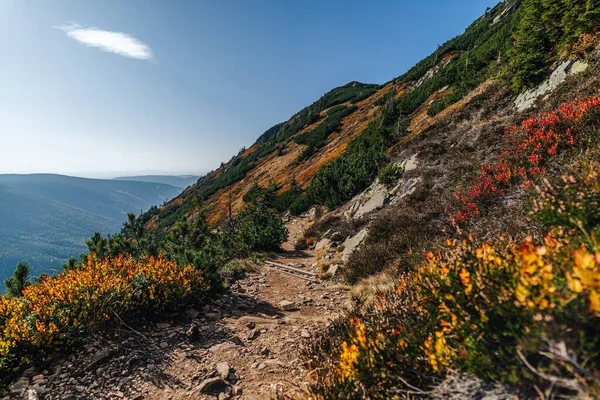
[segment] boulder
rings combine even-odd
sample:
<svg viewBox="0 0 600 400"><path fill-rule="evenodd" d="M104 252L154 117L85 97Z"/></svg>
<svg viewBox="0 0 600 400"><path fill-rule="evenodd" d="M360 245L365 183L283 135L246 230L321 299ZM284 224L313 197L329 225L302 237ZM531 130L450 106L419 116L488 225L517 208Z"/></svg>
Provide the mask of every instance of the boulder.
<svg viewBox="0 0 600 400"><path fill-rule="evenodd" d="M296 303L288 300L283 300L279 302L279 308L283 310L284 311L292 311L297 310L297 306Z"/></svg>
<svg viewBox="0 0 600 400"><path fill-rule="evenodd" d="M356 235L345 240L343 244L344 248L342 254L342 258L344 262L348 261L351 255L362 243L366 238L368 234L367 229L363 229L356 234Z"/></svg>

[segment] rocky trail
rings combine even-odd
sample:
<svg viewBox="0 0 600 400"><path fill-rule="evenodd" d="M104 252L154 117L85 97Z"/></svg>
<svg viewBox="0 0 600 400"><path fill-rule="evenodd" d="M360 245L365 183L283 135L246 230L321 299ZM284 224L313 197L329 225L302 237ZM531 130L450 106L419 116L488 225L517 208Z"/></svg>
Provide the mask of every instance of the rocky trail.
<svg viewBox="0 0 600 400"><path fill-rule="evenodd" d="M110 336L102 335L92 338L81 351L56 359L47 370L39 371L29 370L10 387L9 399L200 399L241 399L306 398L307 371L298 357L304 341L310 340L317 330L343 311L346 304L347 293L345 288L332 282L318 280L319 271L313 270L314 256L312 252L294 252L291 248L299 227L290 226L290 241L284 245L285 252L270 261L308 272L304 274L266 263L234 285L231 291L215 299L200 310L191 309L152 325L134 329L125 326Z"/></svg>

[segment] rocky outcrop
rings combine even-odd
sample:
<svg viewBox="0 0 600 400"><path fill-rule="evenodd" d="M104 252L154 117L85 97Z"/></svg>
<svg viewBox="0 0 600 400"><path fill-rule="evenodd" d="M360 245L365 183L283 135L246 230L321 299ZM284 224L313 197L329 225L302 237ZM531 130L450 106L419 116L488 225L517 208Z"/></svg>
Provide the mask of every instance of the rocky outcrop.
<svg viewBox="0 0 600 400"><path fill-rule="evenodd" d="M520 94L515 101L515 106L517 110L521 112L532 108L540 97L548 95L564 82L568 76L578 74L585 71L588 67L587 63L580 61L565 61L560 64L553 72L549 78L536 87L528 90Z"/></svg>
<svg viewBox="0 0 600 400"><path fill-rule="evenodd" d="M366 228L360 231L355 235L345 240L343 244L344 249L342 252L342 259L345 263L349 259L351 255L362 243L366 239L368 232Z"/></svg>
<svg viewBox="0 0 600 400"><path fill-rule="evenodd" d="M364 216L383 207L388 203L394 204L401 199L410 194L415 190L420 178L410 178L408 179L400 178L394 187L389 187L376 181L362 193L356 196L350 201L347 209L344 213L344 216L357 219ZM397 164L404 169L405 173L415 170L418 165L417 154L412 154L414 155Z"/></svg>

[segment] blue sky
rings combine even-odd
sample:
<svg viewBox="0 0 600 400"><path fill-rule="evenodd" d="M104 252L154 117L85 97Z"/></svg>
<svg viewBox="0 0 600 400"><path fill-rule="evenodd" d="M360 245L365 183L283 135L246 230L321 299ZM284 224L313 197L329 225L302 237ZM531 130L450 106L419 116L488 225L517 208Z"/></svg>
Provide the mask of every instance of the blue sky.
<svg viewBox="0 0 600 400"><path fill-rule="evenodd" d="M379 1L328 0L242 0L184 1L152 0L0 0L0 173L48 172L90 176L109 176L133 173L201 173L212 169L255 140L264 130L282 121L329 90L353 80L380 84L397 77L443 42L460 33L496 1L477 0Z"/></svg>

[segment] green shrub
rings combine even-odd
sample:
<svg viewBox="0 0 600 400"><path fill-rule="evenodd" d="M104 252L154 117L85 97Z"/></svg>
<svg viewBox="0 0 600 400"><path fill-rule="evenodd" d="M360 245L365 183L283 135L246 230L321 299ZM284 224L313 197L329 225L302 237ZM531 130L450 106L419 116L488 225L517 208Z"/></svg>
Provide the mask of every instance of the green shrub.
<svg viewBox="0 0 600 400"><path fill-rule="evenodd" d="M297 161L300 162L309 158L316 151L325 145L329 136L339 128L342 119L346 116L351 114L357 109L355 106L347 107L344 105L340 105L329 110L326 118L323 122L313 129L300 135L295 138L296 143L307 146L307 148L302 152Z"/></svg>
<svg viewBox="0 0 600 400"><path fill-rule="evenodd" d="M395 184L404 174L404 167L394 164L389 164L384 167L379 171L378 175L378 179L381 184L388 186Z"/></svg>
<svg viewBox="0 0 600 400"><path fill-rule="evenodd" d="M258 250L263 251L278 250L283 242L287 240L288 232L284 225L282 220L267 208L263 206L250 206L242 211L236 218L232 236L236 238L238 245L247 250Z"/></svg>
<svg viewBox="0 0 600 400"><path fill-rule="evenodd" d="M229 286L235 282L244 278L247 273L255 271L255 267L252 263L247 260L233 260L218 268L217 272L220 278L225 285Z"/></svg>

